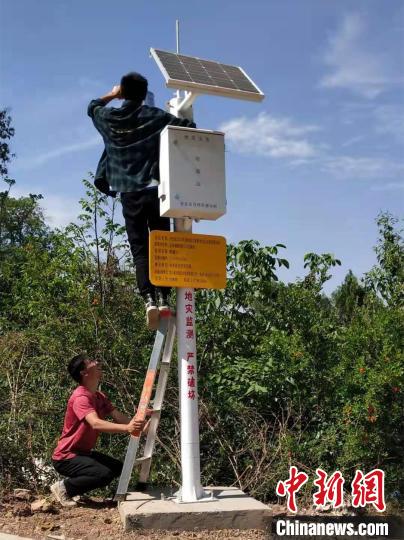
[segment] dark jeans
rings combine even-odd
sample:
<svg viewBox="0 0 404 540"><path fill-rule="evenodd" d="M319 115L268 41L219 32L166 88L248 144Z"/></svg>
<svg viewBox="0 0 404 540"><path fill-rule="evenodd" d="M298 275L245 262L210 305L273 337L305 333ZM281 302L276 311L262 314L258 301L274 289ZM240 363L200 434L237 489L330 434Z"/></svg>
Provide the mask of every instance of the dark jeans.
<svg viewBox="0 0 404 540"><path fill-rule="evenodd" d="M160 217L158 193L157 187L154 187L136 192L121 193L121 199L124 218L129 242L136 270L137 285L140 293L143 297L147 294L155 295L156 288L151 283L149 279L149 231L155 230L170 231L170 218ZM162 288L161 289L164 295L168 295L170 288Z"/></svg>
<svg viewBox="0 0 404 540"><path fill-rule="evenodd" d="M120 475L123 466L121 462L111 457L96 451L92 451L90 455L80 455L70 459L57 461L52 459L55 470L61 475L67 477L64 481L68 496L72 497L83 494L94 489L107 486L112 480Z"/></svg>

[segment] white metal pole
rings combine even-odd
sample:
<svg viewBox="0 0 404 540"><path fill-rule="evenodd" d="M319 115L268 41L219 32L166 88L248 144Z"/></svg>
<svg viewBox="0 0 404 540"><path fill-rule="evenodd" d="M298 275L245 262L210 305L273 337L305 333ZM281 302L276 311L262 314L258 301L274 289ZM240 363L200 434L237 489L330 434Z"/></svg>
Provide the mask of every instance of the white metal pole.
<svg viewBox="0 0 404 540"><path fill-rule="evenodd" d="M200 477L200 454L197 373L196 331L195 316L195 292L193 288L176 288L177 332L178 366L181 439L181 454L182 486L177 495L177 502L193 502L209 498L210 494L205 492L202 487ZM175 218L174 223L174 231L192 233L192 218ZM170 102L170 113L180 116L178 109L179 98L173 98ZM192 114L192 107L187 115Z"/></svg>
<svg viewBox="0 0 404 540"><path fill-rule="evenodd" d="M180 414L181 436L181 454L182 486L178 498L179 502L194 502L206 496L202 488L200 478L200 458L197 374L196 333L195 316L195 291L191 288L177 288L177 335ZM177 232L192 232L192 219L175 219L174 226Z"/></svg>

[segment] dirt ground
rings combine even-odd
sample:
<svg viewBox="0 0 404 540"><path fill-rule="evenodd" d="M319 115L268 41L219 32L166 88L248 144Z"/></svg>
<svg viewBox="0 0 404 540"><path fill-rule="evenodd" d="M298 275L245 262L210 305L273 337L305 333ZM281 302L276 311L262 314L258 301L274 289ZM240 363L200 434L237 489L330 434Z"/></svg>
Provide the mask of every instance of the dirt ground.
<svg viewBox="0 0 404 540"><path fill-rule="evenodd" d="M258 530L228 530L183 532L175 531L145 531L124 533L122 527L116 503L94 498L85 502L79 503L77 507L71 508L62 508L49 498L45 506L46 511L31 512L31 500L18 500L11 495L0 502L0 532L19 535L37 540L91 540L95 539L106 540L131 540L135 539L150 540L204 539L209 540L220 540L237 538L241 540L265 540L265 532Z"/></svg>
<svg viewBox="0 0 404 540"><path fill-rule="evenodd" d="M266 540L268 536L265 531L252 529L248 530L196 530L191 532L147 530L124 533L116 503L112 501L94 497L80 501L75 508L63 508L50 497L39 499L29 493L18 497L11 494L0 499L0 532L18 535L36 540L132 540L136 539L145 540L169 540L186 539L221 540L229 539L252 540ZM271 504L271 516L287 515L285 506ZM318 515L317 511L310 509L299 509L299 515ZM388 515L403 516L402 509L398 508L388 511ZM358 511L335 512L334 515L358 515ZM31 507L32 502L39 504L40 509L33 511ZM359 511L359 515L364 515L363 511Z"/></svg>

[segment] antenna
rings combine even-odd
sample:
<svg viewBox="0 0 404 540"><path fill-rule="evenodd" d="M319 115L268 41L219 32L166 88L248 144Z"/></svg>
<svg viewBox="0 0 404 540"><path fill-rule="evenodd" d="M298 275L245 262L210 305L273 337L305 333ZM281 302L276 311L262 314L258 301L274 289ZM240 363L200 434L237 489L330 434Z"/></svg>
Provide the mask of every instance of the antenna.
<svg viewBox="0 0 404 540"><path fill-rule="evenodd" d="M180 28L180 23L179 19L176 19L176 50L178 55L180 52L180 38L179 34ZM178 88L175 94L179 102L181 95L181 94L179 89Z"/></svg>
<svg viewBox="0 0 404 540"><path fill-rule="evenodd" d="M178 18L176 21L176 51L178 55L180 52L180 45L179 30L179 26L180 24Z"/></svg>

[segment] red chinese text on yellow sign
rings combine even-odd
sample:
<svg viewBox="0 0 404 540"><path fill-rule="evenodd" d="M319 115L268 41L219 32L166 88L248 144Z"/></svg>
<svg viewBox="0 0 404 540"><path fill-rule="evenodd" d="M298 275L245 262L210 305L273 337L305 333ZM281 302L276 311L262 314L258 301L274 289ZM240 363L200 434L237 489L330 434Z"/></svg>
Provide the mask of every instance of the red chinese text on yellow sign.
<svg viewBox="0 0 404 540"><path fill-rule="evenodd" d="M150 256L149 261L150 281L157 286L221 289L226 288L226 242L224 237L180 232L151 231L149 239Z"/></svg>

